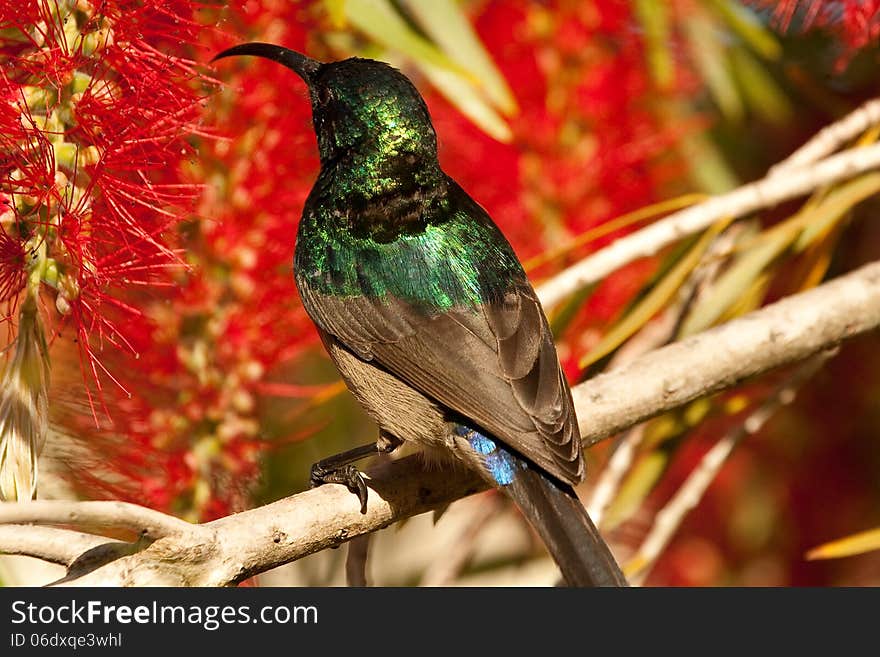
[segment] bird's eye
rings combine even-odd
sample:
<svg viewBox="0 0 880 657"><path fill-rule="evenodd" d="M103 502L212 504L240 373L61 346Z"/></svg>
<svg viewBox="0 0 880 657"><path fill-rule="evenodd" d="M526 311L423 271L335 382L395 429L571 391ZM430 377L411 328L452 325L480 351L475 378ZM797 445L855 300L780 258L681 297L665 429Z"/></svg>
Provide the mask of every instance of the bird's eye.
<svg viewBox="0 0 880 657"><path fill-rule="evenodd" d="M320 87L318 90L318 97L321 104L326 104L330 103L332 99L332 95L330 91L327 87Z"/></svg>

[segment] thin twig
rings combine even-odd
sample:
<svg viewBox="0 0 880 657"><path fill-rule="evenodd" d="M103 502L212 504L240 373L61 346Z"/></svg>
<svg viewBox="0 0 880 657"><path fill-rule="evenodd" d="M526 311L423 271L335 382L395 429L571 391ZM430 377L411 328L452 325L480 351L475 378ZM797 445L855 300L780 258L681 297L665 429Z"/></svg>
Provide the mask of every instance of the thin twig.
<svg viewBox="0 0 880 657"><path fill-rule="evenodd" d="M104 545L117 542L106 538L80 532L49 527L13 524L1 524L0 529L0 551L6 554L30 556L69 567L84 553Z"/></svg>
<svg viewBox="0 0 880 657"><path fill-rule="evenodd" d="M572 392L584 442L587 446L661 413L726 388L757 374L805 359L857 334L872 330L880 324L880 262L869 265L810 290L791 296L732 321L656 350L620 368L597 376L573 388Z"/></svg>
<svg viewBox="0 0 880 657"><path fill-rule="evenodd" d="M699 264L679 291L677 300L656 320L648 325L624 345L609 365L609 371L619 367L633 358L654 348L667 344L673 340L688 312L709 291L709 284L715 277L727 255L734 246L743 224L733 224L714 240ZM618 492L626 474L630 470L644 435L645 424L639 424L625 431L618 440L611 457L599 475L587 508L597 526L601 526L602 517Z"/></svg>
<svg viewBox="0 0 880 657"><path fill-rule="evenodd" d="M372 534L366 534L361 536L356 537L348 543L348 548L345 567L347 585L350 587L368 587L367 569L369 550Z"/></svg>
<svg viewBox="0 0 880 657"><path fill-rule="evenodd" d="M783 173L791 173L795 170L823 159L863 133L870 128L880 123L880 99L873 99L866 102L854 111L842 119L824 128L786 159L770 169L769 175L773 176Z"/></svg>
<svg viewBox="0 0 880 657"><path fill-rule="evenodd" d="M798 170L797 175L784 176L773 175L702 203L672 214L642 229L617 240L607 247L587 257L539 286L537 291L545 310L553 308L574 292L600 280L617 269L640 258L655 254L668 245L684 237L702 231L721 219L729 217L741 217L757 210L771 207L783 201L804 195L819 187L844 180L880 166L880 143L870 146L852 149L826 159L808 169Z"/></svg>
<svg viewBox="0 0 880 657"><path fill-rule="evenodd" d="M141 537L152 540L175 534L197 531L199 526L140 505L116 501L99 501L61 502L49 500L38 500L16 503L0 503L0 524L21 523L48 525L93 525L134 531Z"/></svg>
<svg viewBox="0 0 880 657"><path fill-rule="evenodd" d="M609 460L600 473L587 505L588 513L599 528L606 511L615 497L626 474L632 465L639 446L643 440L646 424L641 423L624 431L620 437Z"/></svg>
<svg viewBox="0 0 880 657"><path fill-rule="evenodd" d="M627 569L630 581L635 585L641 584L649 573L688 513L695 508L736 446L747 436L756 434L771 417L783 406L791 403L800 387L816 373L833 353L827 352L813 357L798 368L796 372L781 385L756 409L750 414L742 424L731 429L708 451L666 505L656 514L654 524L640 547L630 561L633 567Z"/></svg>

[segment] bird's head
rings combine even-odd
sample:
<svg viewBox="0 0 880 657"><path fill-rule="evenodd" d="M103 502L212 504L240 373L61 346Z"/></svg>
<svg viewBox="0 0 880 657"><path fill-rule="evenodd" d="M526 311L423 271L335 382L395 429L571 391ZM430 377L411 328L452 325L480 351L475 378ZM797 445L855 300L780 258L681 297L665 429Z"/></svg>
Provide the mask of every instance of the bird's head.
<svg viewBox="0 0 880 657"><path fill-rule="evenodd" d="M322 165L350 156L378 156L411 160L436 158L436 137L425 102L410 80L399 71L385 63L369 59L353 58L335 62L323 63L284 47L262 43L246 43L227 49L216 56L213 61L232 56L248 55L266 58L281 63L299 75L308 85Z"/></svg>

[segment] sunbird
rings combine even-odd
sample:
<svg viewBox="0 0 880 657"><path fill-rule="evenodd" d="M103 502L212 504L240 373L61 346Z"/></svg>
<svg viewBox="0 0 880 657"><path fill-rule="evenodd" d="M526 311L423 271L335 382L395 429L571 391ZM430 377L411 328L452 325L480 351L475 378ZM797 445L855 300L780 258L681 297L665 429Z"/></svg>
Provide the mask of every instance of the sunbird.
<svg viewBox="0 0 880 657"><path fill-rule="evenodd" d="M353 462L378 452L389 452L408 440L433 457L457 460L509 496L540 535L569 586L626 586L624 575L573 489L586 475L574 405L541 304L511 246L484 209L439 167L435 129L422 96L405 74L383 62L360 58L324 63L278 45L247 42L219 53L214 60L246 54L279 62L298 75L308 87L320 159L320 173L304 205L295 243L294 279L305 308L346 385L379 428L378 441L321 461L312 468L312 484L343 483L358 493L365 510L367 488Z"/></svg>

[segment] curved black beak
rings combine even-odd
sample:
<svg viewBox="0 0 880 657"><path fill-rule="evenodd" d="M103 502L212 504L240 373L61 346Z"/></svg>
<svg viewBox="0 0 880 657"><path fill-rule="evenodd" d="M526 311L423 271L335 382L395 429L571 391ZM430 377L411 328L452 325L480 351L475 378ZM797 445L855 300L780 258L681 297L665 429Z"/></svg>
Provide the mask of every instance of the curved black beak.
<svg viewBox="0 0 880 657"><path fill-rule="evenodd" d="M307 84L311 84L314 75L322 65L319 61L310 58L300 53L281 46L265 43L251 42L238 45L225 50L214 57L211 62L228 57L246 55L260 57L272 60L282 64L297 73Z"/></svg>

